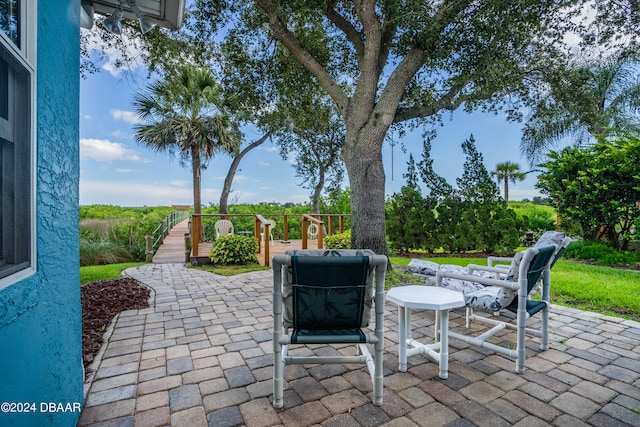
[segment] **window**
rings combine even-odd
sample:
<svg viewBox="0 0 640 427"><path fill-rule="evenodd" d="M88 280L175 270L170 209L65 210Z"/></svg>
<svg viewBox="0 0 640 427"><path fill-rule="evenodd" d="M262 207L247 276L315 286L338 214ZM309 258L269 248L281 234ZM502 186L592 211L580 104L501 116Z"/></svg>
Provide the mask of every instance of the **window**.
<svg viewBox="0 0 640 427"><path fill-rule="evenodd" d="M35 1L0 0L0 209L2 215L0 225L0 289L35 272L35 195L34 191L35 145L35 69L33 65L35 48Z"/></svg>
<svg viewBox="0 0 640 427"><path fill-rule="evenodd" d="M0 28L4 33L15 45L20 46L20 16L19 12L20 4L20 0L0 0Z"/></svg>

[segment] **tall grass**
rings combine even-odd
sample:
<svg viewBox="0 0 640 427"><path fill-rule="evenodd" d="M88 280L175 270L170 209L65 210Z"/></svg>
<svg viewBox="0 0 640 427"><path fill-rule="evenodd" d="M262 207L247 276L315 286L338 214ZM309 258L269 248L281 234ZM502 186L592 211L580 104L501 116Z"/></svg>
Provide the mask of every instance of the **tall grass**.
<svg viewBox="0 0 640 427"><path fill-rule="evenodd" d="M139 261L143 261L145 257L145 236L152 234L156 227L171 211L171 207L152 207L126 208L108 205L92 205L88 206L80 206L80 251L81 265L93 265Z"/></svg>
<svg viewBox="0 0 640 427"><path fill-rule="evenodd" d="M80 265L83 266L95 265L112 264L127 262L136 260L133 255L124 246L108 240L89 240L85 238L80 238Z"/></svg>

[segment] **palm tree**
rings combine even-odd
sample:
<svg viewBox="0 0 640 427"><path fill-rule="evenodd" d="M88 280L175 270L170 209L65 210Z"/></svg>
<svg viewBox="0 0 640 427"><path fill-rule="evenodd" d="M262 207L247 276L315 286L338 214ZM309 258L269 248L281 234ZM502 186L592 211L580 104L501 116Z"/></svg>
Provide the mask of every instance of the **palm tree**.
<svg viewBox="0 0 640 427"><path fill-rule="evenodd" d="M191 160L193 179L193 192L194 214L201 214L201 171L217 151L224 151L234 153L238 151L239 139L235 128L227 115L222 112L224 103L220 96L220 87L209 69L187 65L180 67L176 75L154 83L149 87L148 93L136 93L133 104L136 112L147 124L134 127L137 141L159 151L179 152L182 160Z"/></svg>
<svg viewBox="0 0 640 427"><path fill-rule="evenodd" d="M495 171L491 172L491 175L497 179L498 184L503 183L504 192L504 196L505 202L509 202L509 193L508 184L510 180L514 184L518 181L522 181L526 178L526 173L520 171L520 165L509 161L507 161L496 164Z"/></svg>
<svg viewBox="0 0 640 427"><path fill-rule="evenodd" d="M582 145L595 141L596 136L607 136L611 129L617 129L634 133L640 132L640 122L636 113L640 105L640 85L638 61L636 57L618 53L607 58L585 61L548 78L546 94L534 108L532 116L524 126L521 147L522 151L532 164L542 159L546 153L566 137L572 137L575 145Z"/></svg>

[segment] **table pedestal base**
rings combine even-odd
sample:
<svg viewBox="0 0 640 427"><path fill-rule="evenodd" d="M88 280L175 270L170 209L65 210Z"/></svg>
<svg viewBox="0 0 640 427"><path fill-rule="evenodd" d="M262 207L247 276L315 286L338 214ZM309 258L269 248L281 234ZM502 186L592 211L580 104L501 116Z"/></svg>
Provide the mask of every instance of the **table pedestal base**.
<svg viewBox="0 0 640 427"><path fill-rule="evenodd" d="M449 310L437 310L435 315L439 316L440 334L440 341L429 344L422 343L412 338L411 327L411 309L399 306L399 324L400 328L399 347L399 369L402 373L407 371L407 358L415 355L424 354L435 362L439 364L439 377L442 379L448 379L448 328Z"/></svg>

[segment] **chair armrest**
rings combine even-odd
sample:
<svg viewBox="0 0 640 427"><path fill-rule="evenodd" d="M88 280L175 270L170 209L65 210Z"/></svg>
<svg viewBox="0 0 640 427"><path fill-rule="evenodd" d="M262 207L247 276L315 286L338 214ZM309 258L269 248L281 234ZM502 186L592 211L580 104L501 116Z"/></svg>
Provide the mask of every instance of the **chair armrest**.
<svg viewBox="0 0 640 427"><path fill-rule="evenodd" d="M488 278L473 275L452 273L453 272L440 271L436 271L436 286L441 286L442 278L446 277L461 280L473 282L488 286L495 286L502 287L508 289L514 290L518 290L520 286L518 282L513 282L504 280Z"/></svg>
<svg viewBox="0 0 640 427"><path fill-rule="evenodd" d="M513 261L513 257L503 257L489 256L487 259L487 263L489 267L493 267L493 264L496 262L510 263Z"/></svg>
<svg viewBox="0 0 640 427"><path fill-rule="evenodd" d="M499 256L489 256L491 257L487 257L487 265L490 267L494 267L493 263L498 262L502 262L511 264L512 260L513 262L513 257Z"/></svg>
<svg viewBox="0 0 640 427"><path fill-rule="evenodd" d="M495 267L472 264L467 265L467 271L470 275L474 271L484 271L496 274L496 279L499 279L501 274L505 274L509 272L508 271L507 266L493 266Z"/></svg>

